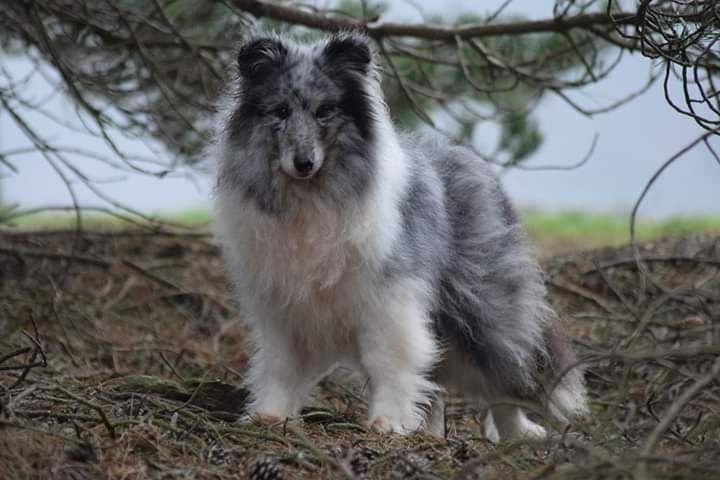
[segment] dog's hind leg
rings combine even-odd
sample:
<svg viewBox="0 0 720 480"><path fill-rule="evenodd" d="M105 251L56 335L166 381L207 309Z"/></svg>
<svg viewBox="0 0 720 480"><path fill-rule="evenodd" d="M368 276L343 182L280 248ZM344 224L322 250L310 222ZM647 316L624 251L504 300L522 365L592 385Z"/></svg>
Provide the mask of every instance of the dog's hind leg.
<svg viewBox="0 0 720 480"><path fill-rule="evenodd" d="M511 405L499 405L491 407L488 412L485 422L485 437L493 443L497 443L501 440L518 440L522 439L531 440L540 440L546 438L547 434L545 429L541 426L530 420L520 407Z"/></svg>
<svg viewBox="0 0 720 480"><path fill-rule="evenodd" d="M437 437L444 438L446 434L445 415L445 404L443 399L439 392L431 400L429 411L425 424L425 430L430 434Z"/></svg>

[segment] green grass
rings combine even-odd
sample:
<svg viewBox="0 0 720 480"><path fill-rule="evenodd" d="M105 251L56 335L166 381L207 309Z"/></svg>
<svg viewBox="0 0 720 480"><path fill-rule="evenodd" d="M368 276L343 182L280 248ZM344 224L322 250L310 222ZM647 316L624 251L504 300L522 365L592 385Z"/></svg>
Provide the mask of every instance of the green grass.
<svg viewBox="0 0 720 480"><path fill-rule="evenodd" d="M531 238L543 248L553 250L569 248L584 248L627 243L630 239L630 214L607 214L573 211L553 213L529 210L522 213L523 221ZM682 235L694 233L720 233L720 216L679 216L658 221L638 220L636 226L636 239L641 240L651 240L671 235Z"/></svg>
<svg viewBox="0 0 720 480"><path fill-rule="evenodd" d="M0 211L0 226L10 226L14 228L34 230L72 228L76 227L76 214L71 211L63 211L53 212L45 211L14 218L6 222L3 221L4 212ZM190 227L202 227L208 225L211 219L209 210L198 208L174 212L158 212L146 214L147 219ZM82 223L84 228L110 229L117 228L128 228L133 226L133 221L142 223L147 221L140 216L122 213L117 216L106 213L89 211L82 214Z"/></svg>
<svg viewBox="0 0 720 480"><path fill-rule="evenodd" d="M577 211L557 212L546 212L534 210L524 210L521 216L530 236L540 247L543 252L553 253L570 249L582 249L600 246L617 245L628 242L630 238L629 227L629 214L606 214ZM636 228L638 240L650 240L672 235L680 235L694 233L720 233L720 215L691 217L687 216L674 217L660 221L639 220ZM72 228L75 224L75 215L71 212L44 212L14 219L9 223L14 227L24 229L41 229ZM190 227L204 228L210 221L210 213L207 209L197 208L172 213L162 212L149 215L153 218ZM83 216L83 225L87 228L121 228L131 226L128 222L106 214L89 212Z"/></svg>

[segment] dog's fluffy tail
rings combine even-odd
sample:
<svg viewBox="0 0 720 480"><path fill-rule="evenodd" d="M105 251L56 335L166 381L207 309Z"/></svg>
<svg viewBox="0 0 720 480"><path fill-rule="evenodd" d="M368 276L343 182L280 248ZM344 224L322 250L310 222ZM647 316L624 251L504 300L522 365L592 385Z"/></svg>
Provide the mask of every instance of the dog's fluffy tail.
<svg viewBox="0 0 720 480"><path fill-rule="evenodd" d="M572 419L588 414L587 393L584 378L584 369L578 362L567 337L562 330L562 321L555 317L546 331L544 337L550 364L545 376L547 406L548 412L562 422L568 422Z"/></svg>

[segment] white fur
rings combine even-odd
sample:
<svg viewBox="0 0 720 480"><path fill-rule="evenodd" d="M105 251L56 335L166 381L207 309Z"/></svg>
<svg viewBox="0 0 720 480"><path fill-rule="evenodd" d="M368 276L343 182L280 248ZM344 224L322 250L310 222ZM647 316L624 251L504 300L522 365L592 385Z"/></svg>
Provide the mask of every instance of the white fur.
<svg viewBox="0 0 720 480"><path fill-rule="evenodd" d="M561 389L557 387L550 393L547 407L550 413L561 422L568 422L573 418L581 417L589 413L587 402L587 390L584 381L572 379L572 381L566 382ZM568 376L581 376L580 372L576 369L564 374Z"/></svg>
<svg viewBox="0 0 720 480"><path fill-rule="evenodd" d="M485 422L485 437L493 443L498 443L502 440L541 440L545 438L547 434L545 429L528 418L524 412L519 407L502 405L491 408L486 417Z"/></svg>

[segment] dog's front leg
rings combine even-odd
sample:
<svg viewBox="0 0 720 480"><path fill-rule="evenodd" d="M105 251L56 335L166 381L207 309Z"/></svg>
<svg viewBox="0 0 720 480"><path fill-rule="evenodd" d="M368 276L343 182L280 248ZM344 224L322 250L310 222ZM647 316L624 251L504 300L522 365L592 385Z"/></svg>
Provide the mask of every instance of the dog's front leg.
<svg viewBox="0 0 720 480"><path fill-rule="evenodd" d="M316 369L309 353L286 332L268 325L263 325L256 333L256 350L251 359L247 382L252 398L247 410L249 418L266 423L279 422L298 413L317 379Z"/></svg>
<svg viewBox="0 0 720 480"><path fill-rule="evenodd" d="M373 318L367 318L359 335L360 362L369 378L370 393L369 406L369 423L370 427L383 433L407 433L418 429L423 421L423 412L422 405L428 403L430 395L438 388L426 378L426 374L435 361L437 353L434 337L430 331L427 313L420 302L406 296L401 299L392 299L373 311Z"/></svg>

